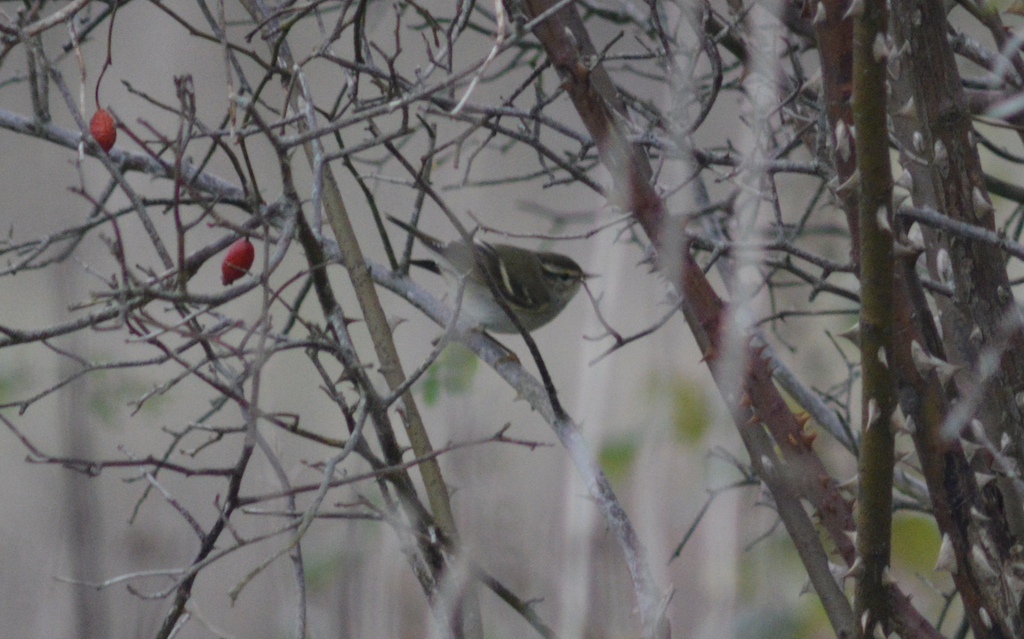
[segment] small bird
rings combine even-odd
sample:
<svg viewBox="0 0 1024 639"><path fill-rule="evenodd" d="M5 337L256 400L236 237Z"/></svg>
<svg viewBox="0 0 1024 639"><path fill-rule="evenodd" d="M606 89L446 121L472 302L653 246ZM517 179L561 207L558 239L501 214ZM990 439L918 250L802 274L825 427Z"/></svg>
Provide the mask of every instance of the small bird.
<svg viewBox="0 0 1024 639"><path fill-rule="evenodd" d="M509 245L478 242L471 244L461 240L446 243L392 216L387 216L390 221L413 235L439 259L433 270L445 276L454 297L464 276L466 280L459 317L494 333L518 333L517 328L494 298L488 279L525 329L531 332L550 322L568 305L588 276L573 259L558 253L533 251Z"/></svg>

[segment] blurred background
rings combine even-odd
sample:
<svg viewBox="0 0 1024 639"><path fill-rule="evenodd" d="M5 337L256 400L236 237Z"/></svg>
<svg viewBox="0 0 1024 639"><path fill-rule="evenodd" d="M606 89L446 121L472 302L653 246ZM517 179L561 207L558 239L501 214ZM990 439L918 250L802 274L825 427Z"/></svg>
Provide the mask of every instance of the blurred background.
<svg viewBox="0 0 1024 639"><path fill-rule="evenodd" d="M680 314L650 335L614 352L587 296L581 293L556 321L534 334L566 409L576 420L637 528L660 587L673 593L668 613L675 638L823 637L832 635L814 594L804 594L806 575L760 486L732 487L745 479L731 459L744 460L743 448ZM522 598L564 639L637 637L636 605L625 563L571 463L547 424L496 375L462 347L452 346L414 389L435 447L487 439L508 424L507 437L540 445L488 442L460 448L440 457L467 557ZM170 605L171 577L147 572L185 569L198 551L198 537L175 504L209 527L227 488L223 478L159 474L163 496L135 469L108 468L94 476L32 461L23 441L3 427L0 438L0 637L146 637L155 635ZM83 366L154 357L154 349L127 333L114 319L95 330L0 350L0 404L21 402L61 385L20 412L15 405L2 411L44 454L87 460L171 456L180 463L214 468L235 463L239 441L204 447L197 438L175 444L173 436L209 408L216 394L191 377L165 389L168 379L184 371L174 366L115 368L68 381ZM432 616L393 531L382 522L339 518L317 520L303 539L310 637L412 638L437 635ZM100 101L136 132L175 130L178 118L150 102L176 103L173 77L189 74L194 82L198 118L217 123L229 105L221 46L195 37L154 5L131 2L120 9ZM537 159L527 148L475 155L466 185L467 163L437 162L431 177L457 215L509 233L563 236L596 229L620 215L603 198L581 185L487 184L487 178L533 171ZM46 141L0 129L0 218L9 241L43 238L86 220L93 208L75 191L99 192L110 177L99 161ZM229 592L254 568L288 543L280 534L216 561L200 574L179 637L286 637L294 631L296 585L290 563L281 557L232 600ZM567 252L595 277L590 283L607 323L626 336L655 325L673 307L670 287L645 261L644 245L618 224L585 238L560 241L487 235L484 239ZM84 239L66 261L0 279L0 326L31 331L83 316L116 273L107 228ZM303 428L340 437L344 425L301 349L277 353L264 368L259 393L263 411L300 416ZM777 331L781 354L815 389L831 389L847 380L855 348L827 340L817 324L795 317ZM949 579L932 571L939 540L930 519L903 513L897 517L896 569L918 587L914 601L931 612L943 603L936 590ZM382 291L405 367L410 371L423 361L441 330L402 299ZM268 426L260 428L294 484L320 481L317 465L334 453ZM393 164L361 165L380 210L403 218L411 213L410 179ZM383 246L357 183L339 169L341 186L368 259L384 264ZM534 636L528 625L490 592L480 594L487 637ZM719 111L694 136L703 143L720 145L723 133L744 141L734 126L744 107L736 93L719 98ZM128 265L160 268L144 230L133 216L119 225ZM248 153L267 202L281 191L277 158L257 138ZM33 107L10 59L0 80L0 108L28 116ZM91 115L93 87L107 51L98 30L84 46L84 117ZM232 535L249 539L282 526L273 505L234 518ZM271 494L280 488L272 468L258 454L243 484L243 495ZM314 94L327 101L344 80L337 67L313 63L306 68ZM251 325L261 313L263 298L258 288L218 309ZM825 436L816 445L839 480L853 476L855 463ZM781 209L798 217L812 192L796 178L779 192ZM189 284L192 293L220 294L219 259L210 259ZM390 43L396 25L389 5L370 4L374 40ZM325 505L374 501L372 484L359 483L330 492ZM288 37L297 56L318 45L321 34L305 22ZM127 178L141 193L167 198L169 183L136 173ZM296 250L273 274L278 286L307 265ZM422 227L440 237L454 237L440 214L427 208ZM189 251L229 233L222 227L194 228ZM53 124L78 130L63 101L52 95ZM356 306L340 267L328 267L346 309ZM238 39L256 28L229 5L227 20ZM215 155L205 169L235 183L234 170L223 155ZM58 66L79 97L77 60L65 55ZM440 297L445 283L428 272L412 271L412 278ZM297 161L300 196L308 204L313 184L304 161ZM238 429L244 416L224 409L208 425ZM68 35L59 28L42 34L41 45L56 53ZM818 244L836 260L845 260L847 244L840 237ZM484 82L474 99L496 101L506 88ZM663 90L633 81L652 103L672 99ZM518 335L500 339L534 370ZM855 317L838 315L824 323L835 334L849 328ZM661 179L685 181L685 165L662 166ZM364 326L351 326L358 348L373 353ZM168 214L153 217L161 233L173 238L174 221ZM712 199L729 197L733 183L711 183ZM416 159L426 148L419 138L402 149ZM492 36L466 41L485 56ZM188 4L180 14L202 25L199 9ZM219 213L237 225L244 214L224 206ZM267 263L263 244L257 242L256 273ZM579 129L570 105L553 108ZM137 151L138 145L122 132L117 147ZM594 31L599 48L616 34ZM392 241L401 246L405 234L389 228ZM271 321L277 329L287 320L279 310ZM597 167L593 176L607 186L609 178ZM856 393L836 391L856 407Z"/></svg>

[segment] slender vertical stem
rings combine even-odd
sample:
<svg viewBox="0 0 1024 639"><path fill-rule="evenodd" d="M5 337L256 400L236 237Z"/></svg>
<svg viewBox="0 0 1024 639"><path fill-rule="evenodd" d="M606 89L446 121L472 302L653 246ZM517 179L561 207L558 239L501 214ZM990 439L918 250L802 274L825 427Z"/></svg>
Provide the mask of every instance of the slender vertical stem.
<svg viewBox="0 0 1024 639"><path fill-rule="evenodd" d="M884 0L865 0L862 14L854 22L854 76L853 99L857 164L860 179L859 224L861 239L861 361L863 377L862 416L857 523L858 572L855 600L862 636L870 636L878 623L886 632L889 628L889 589L887 574L890 559L892 490L894 455L894 433L890 419L897 403L887 355L892 353L893 279L892 182L886 118L886 63L888 52L886 33L888 18Z"/></svg>

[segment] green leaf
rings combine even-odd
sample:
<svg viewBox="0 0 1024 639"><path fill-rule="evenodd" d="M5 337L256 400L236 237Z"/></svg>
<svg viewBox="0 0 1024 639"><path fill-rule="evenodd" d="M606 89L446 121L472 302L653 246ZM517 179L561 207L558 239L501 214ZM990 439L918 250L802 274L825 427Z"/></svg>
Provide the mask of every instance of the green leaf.
<svg viewBox="0 0 1024 639"><path fill-rule="evenodd" d="M892 562L923 573L929 573L933 569L939 550L941 540L933 519L917 513L900 512L894 515L892 526Z"/></svg>
<svg viewBox="0 0 1024 639"><path fill-rule="evenodd" d="M602 469L611 481L615 482L626 479L628 477L637 456L638 448L635 437L628 435L622 435L606 442L602 445L598 453L598 460Z"/></svg>
<svg viewBox="0 0 1024 639"><path fill-rule="evenodd" d="M441 387L437 371L437 365L433 364L424 375L420 383L422 391L424 405L433 406L439 401Z"/></svg>
<svg viewBox="0 0 1024 639"><path fill-rule="evenodd" d="M467 392L472 388L472 384L478 365L478 359L472 351L460 344L454 343L446 347L424 376L421 382L424 403L429 406L438 403L442 392L452 395L459 395Z"/></svg>
<svg viewBox="0 0 1024 639"><path fill-rule="evenodd" d="M446 347L438 361L441 366L441 380L443 389L448 393L454 395L463 394L469 391L478 366L478 359L473 352L461 344L454 343Z"/></svg>
<svg viewBox="0 0 1024 639"><path fill-rule="evenodd" d="M304 571L307 589L313 594L323 594L337 580L338 567L341 562L338 553L320 554L305 552L306 557L304 561Z"/></svg>
<svg viewBox="0 0 1024 639"><path fill-rule="evenodd" d="M8 402L15 393L23 384L19 384L27 373L23 371L8 370L0 366L0 402Z"/></svg>
<svg viewBox="0 0 1024 639"><path fill-rule="evenodd" d="M667 375L655 375L650 384L652 399L656 401L667 401L674 435L681 444L691 446L700 443L704 437L710 425L709 403L703 389L698 383L678 371Z"/></svg>

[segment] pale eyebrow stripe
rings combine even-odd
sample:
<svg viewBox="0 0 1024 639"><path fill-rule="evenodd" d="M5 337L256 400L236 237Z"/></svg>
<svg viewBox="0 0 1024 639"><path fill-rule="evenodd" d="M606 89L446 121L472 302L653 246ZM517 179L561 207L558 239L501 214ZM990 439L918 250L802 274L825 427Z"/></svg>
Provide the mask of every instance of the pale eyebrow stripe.
<svg viewBox="0 0 1024 639"><path fill-rule="evenodd" d="M503 260L499 256L498 263L503 284L506 290L510 295L515 296L516 292L512 286L507 268Z"/></svg>

